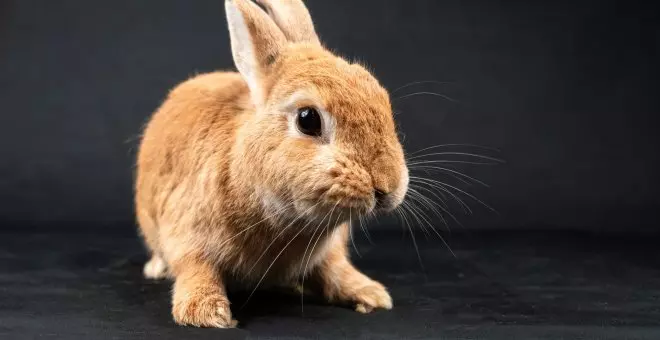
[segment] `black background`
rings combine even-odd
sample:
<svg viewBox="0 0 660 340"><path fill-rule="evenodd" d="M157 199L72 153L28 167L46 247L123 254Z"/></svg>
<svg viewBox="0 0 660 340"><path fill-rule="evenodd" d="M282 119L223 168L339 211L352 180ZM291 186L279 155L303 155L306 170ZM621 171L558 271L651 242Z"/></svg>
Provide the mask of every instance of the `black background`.
<svg viewBox="0 0 660 340"><path fill-rule="evenodd" d="M496 167L458 164L457 168L490 184L490 188L470 187L447 177L437 177L475 194L500 212L496 215L473 201L474 215L457 217L469 233L447 235L456 258L437 240L424 240L419 229L420 261L409 239L398 240L400 223L372 223L373 245L358 233L358 267L390 287L396 306L392 312L360 316L346 309L309 305L301 316L299 299L257 294L248 310L234 310L243 328L257 336L302 336L398 338L449 336L520 338L577 336L657 338L660 319L660 257L657 248L659 234L633 235L633 231L656 232L660 215L658 114L660 110L660 15L653 1L348 0L307 0L322 40L340 55L365 62L390 91L417 81L446 82L415 84L393 93L395 111L407 152L438 144L465 143L497 148L500 152L470 149L506 160ZM0 0L0 338L120 338L245 335L244 331L218 333L174 327L169 314L169 284L144 281L140 273L145 257L135 231L132 202L132 175L141 128L170 88L195 73L233 68L222 0L64 1ZM417 92L437 92L454 100L429 95L404 96ZM241 296L229 298L240 305Z"/></svg>

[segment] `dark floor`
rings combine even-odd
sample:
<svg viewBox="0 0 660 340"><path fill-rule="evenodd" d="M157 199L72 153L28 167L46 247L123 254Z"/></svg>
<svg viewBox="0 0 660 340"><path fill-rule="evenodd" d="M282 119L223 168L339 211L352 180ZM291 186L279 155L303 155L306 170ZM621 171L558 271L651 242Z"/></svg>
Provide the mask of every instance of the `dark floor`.
<svg viewBox="0 0 660 340"><path fill-rule="evenodd" d="M322 305L306 300L303 311L299 296L265 292L256 293L243 309L239 309L248 294L238 292L230 296L236 306L235 315L241 323L239 330L198 329L177 327L172 323L169 312L169 284L149 282L140 277L144 256L138 239L129 228L121 228L122 232L87 232L75 231L52 233L35 230L7 231L0 234L0 339L56 338L61 339L171 339L266 338L362 338L385 339L405 338L536 339L660 339L660 266L659 235L594 234L569 232L485 232L452 234L447 240L455 253L455 258L440 241L417 235L424 271L408 238L402 233L372 232L373 245L365 241L358 244L361 257L355 256L355 261L364 271L388 286L395 301L395 309L364 316L345 308Z"/></svg>

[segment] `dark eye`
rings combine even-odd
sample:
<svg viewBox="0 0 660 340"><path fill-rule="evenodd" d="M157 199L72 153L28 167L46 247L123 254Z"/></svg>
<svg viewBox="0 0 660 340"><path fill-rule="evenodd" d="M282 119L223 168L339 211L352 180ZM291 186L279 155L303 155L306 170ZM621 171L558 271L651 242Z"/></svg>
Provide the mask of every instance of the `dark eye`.
<svg viewBox="0 0 660 340"><path fill-rule="evenodd" d="M322 122L321 117L317 110L313 108L309 107L305 107L298 110L297 120L297 124L300 131L304 134L317 137L322 135Z"/></svg>

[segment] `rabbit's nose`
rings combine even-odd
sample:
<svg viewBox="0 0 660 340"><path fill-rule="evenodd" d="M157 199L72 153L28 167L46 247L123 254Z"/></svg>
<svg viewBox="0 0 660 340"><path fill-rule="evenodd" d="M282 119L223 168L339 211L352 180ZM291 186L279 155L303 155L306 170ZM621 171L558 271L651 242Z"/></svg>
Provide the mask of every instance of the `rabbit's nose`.
<svg viewBox="0 0 660 340"><path fill-rule="evenodd" d="M384 191L377 189L374 190L374 195L376 203L376 207L379 208L383 207L383 206L385 203L387 197L387 193L384 192Z"/></svg>

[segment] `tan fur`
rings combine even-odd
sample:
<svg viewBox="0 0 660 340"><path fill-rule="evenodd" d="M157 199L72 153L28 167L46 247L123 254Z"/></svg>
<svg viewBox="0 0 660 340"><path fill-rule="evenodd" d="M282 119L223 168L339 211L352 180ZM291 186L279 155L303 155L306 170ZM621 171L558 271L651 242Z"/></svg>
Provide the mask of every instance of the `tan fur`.
<svg viewBox="0 0 660 340"><path fill-rule="evenodd" d="M385 288L353 268L348 258L349 217L374 211L374 189L387 193L387 210L393 209L402 201L407 189L408 176L401 146L396 135L388 94L364 68L334 56L318 43L309 14L300 0L261 0L275 21L249 0L226 0L229 20L234 58L241 73L217 72L195 76L173 89L146 127L138 155L135 201L139 227L153 258L145 265L144 274L150 278L172 277L175 281L173 293L173 317L178 324L215 327L233 327L237 323L232 319L225 291L226 280L236 280L249 289L258 284L281 284L293 287L298 279L305 277L320 284L322 292L329 301L354 304L359 312L367 312L375 308L392 308L392 301ZM328 136L318 139L300 134L294 129L297 108L312 106L327 114Z"/></svg>

